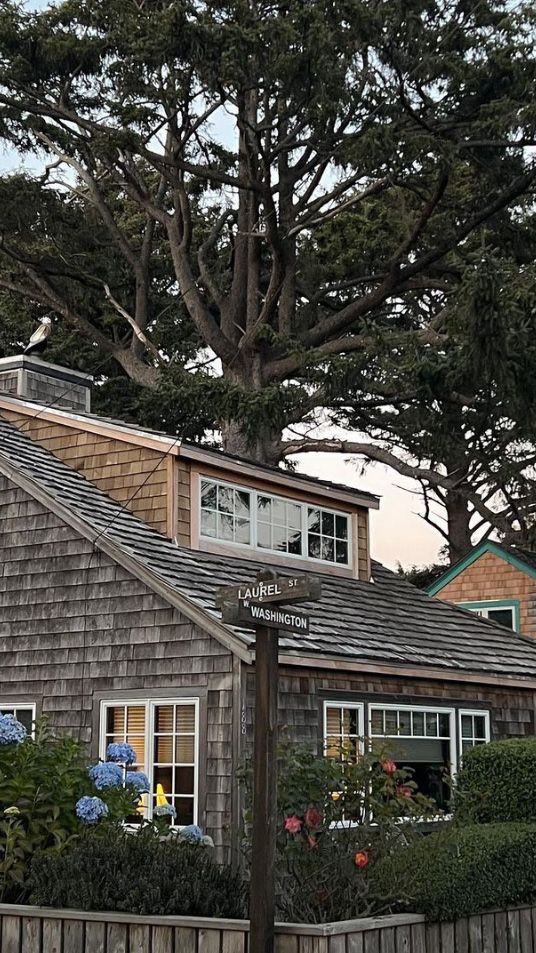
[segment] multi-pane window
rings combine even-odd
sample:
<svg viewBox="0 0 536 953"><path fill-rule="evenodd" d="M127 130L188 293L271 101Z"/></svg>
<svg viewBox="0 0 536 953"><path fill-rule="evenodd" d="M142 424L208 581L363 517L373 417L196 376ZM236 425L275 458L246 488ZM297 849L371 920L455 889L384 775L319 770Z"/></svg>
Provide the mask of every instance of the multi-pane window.
<svg viewBox="0 0 536 953"><path fill-rule="evenodd" d="M219 540L262 550L344 566L349 566L351 562L350 529L350 515L318 507L313 507L291 500L207 479L201 479L200 500L200 534L202 538Z"/></svg>
<svg viewBox="0 0 536 953"><path fill-rule="evenodd" d="M230 542L251 545L251 504L249 492L226 485L202 479L201 486L201 535Z"/></svg>
<svg viewBox="0 0 536 953"><path fill-rule="evenodd" d="M489 712L479 712L461 711L459 715L460 719L461 754L475 746L487 743L490 739Z"/></svg>
<svg viewBox="0 0 536 953"><path fill-rule="evenodd" d="M147 816L151 817L155 807L164 803L173 807L176 813L174 823L180 826L197 823L198 718L198 706L196 700L178 701L151 701L120 704L104 702L104 729L102 737L101 757L105 757L106 748L110 742L128 742L136 753L136 762L132 769L138 768L147 774L151 783L151 791L145 807Z"/></svg>
<svg viewBox="0 0 536 953"><path fill-rule="evenodd" d="M18 705L0 704L0 714L5 715L7 714L14 715L17 720L27 729L28 734L32 734L35 718L35 705L31 704L23 705L25 704Z"/></svg>
<svg viewBox="0 0 536 953"><path fill-rule="evenodd" d="M283 499L262 494L257 494L257 547L277 552L282 552L300 556L303 554L302 508L299 504Z"/></svg>
<svg viewBox="0 0 536 953"><path fill-rule="evenodd" d="M314 507L308 507L308 556L312 558L344 565L348 565L348 518L344 515L339 515L326 510Z"/></svg>
<svg viewBox="0 0 536 953"><path fill-rule="evenodd" d="M452 711L403 707L397 708L392 707L370 706L370 735L372 743L385 742L392 756L399 766L410 770L412 779L417 785L420 792L436 801L439 807L446 808L450 791L449 781L455 761L455 729Z"/></svg>
<svg viewBox="0 0 536 953"><path fill-rule="evenodd" d="M344 760L348 758L355 760L359 751L360 739L363 735L362 716L363 707L359 705L340 705L333 703L326 703L324 713L324 730L325 752L326 756Z"/></svg>

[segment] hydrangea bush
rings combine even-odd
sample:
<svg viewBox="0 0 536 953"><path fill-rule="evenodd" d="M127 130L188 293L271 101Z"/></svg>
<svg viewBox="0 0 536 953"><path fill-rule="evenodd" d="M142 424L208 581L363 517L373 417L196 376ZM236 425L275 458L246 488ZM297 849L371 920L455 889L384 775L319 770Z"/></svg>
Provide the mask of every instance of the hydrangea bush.
<svg viewBox="0 0 536 953"><path fill-rule="evenodd" d="M418 823L439 812L435 803L420 795L408 771L402 769L384 752L378 751L361 755L357 761L319 757L308 748L288 745L281 747L279 761L277 854L276 861L278 918L293 922L327 922L385 913L390 910L400 890L398 883L378 888L374 875L375 866L386 856L404 849L413 840L419 837ZM246 823L252 820L251 768L247 765L240 775L246 791ZM251 844L247 833L244 845L246 859L250 857Z"/></svg>
<svg viewBox="0 0 536 953"><path fill-rule="evenodd" d="M124 784L124 769L117 763L98 764L88 769L83 747L72 738L54 736L44 722L37 723L35 737L29 737L23 725L10 715L0 715L0 902L20 902L27 898L27 878L29 861L33 855L60 852L79 838L86 827L108 822L117 822L134 813L142 790L148 790L148 779L143 775L130 771L131 776ZM131 754L120 746L122 756Z"/></svg>

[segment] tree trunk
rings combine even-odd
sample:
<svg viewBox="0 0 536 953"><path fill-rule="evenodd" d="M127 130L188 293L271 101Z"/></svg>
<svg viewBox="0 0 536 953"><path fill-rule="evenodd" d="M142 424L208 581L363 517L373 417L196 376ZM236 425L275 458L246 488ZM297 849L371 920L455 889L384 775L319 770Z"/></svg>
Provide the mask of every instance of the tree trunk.
<svg viewBox="0 0 536 953"><path fill-rule="evenodd" d="M258 463L277 466L281 459L281 433L272 429L268 423L257 432L254 437L248 437L240 423L236 421L226 421L221 424L222 440L223 448L225 452L250 459Z"/></svg>
<svg viewBox="0 0 536 953"><path fill-rule="evenodd" d="M453 490L447 490L445 504L447 515L449 546L449 558L451 565L463 558L472 548L472 542L470 526L471 515L467 500L459 493Z"/></svg>

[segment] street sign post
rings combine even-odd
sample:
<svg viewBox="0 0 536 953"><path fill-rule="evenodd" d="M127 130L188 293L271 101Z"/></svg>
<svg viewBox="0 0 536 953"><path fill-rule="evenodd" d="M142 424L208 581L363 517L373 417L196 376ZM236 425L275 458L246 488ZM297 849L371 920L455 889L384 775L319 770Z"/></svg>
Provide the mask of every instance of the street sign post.
<svg viewBox="0 0 536 953"><path fill-rule="evenodd" d="M250 891L250 934L249 953L273 953L274 944L275 894L275 853L277 814L278 654L279 630L307 633L309 629L309 616L298 610L280 608L288 604L319 599L321 592L320 579L309 576L278 577L273 570L265 570L258 574L256 581L251 584L220 589L216 597L216 605L222 609L223 621L255 629L255 675L256 683L253 782L253 808L252 857Z"/></svg>

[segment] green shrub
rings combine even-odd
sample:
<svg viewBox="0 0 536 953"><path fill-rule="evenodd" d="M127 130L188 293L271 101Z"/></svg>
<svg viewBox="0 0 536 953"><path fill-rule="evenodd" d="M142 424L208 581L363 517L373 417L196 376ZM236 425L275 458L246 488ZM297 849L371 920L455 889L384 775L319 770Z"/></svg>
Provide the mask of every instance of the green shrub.
<svg viewBox="0 0 536 953"><path fill-rule="evenodd" d="M84 796L99 796L105 801L108 812L106 824L124 818L135 810L136 796L132 788L109 788L105 791L99 791L89 777L86 755L80 743L70 737L55 737L43 721L36 725L35 738L28 737L7 743L5 736L0 745L0 902L24 902L27 898L28 863L35 854L61 851L82 833L84 827L75 813L77 801Z"/></svg>
<svg viewBox="0 0 536 953"><path fill-rule="evenodd" d="M276 859L277 917L284 921L318 923L347 919L388 912L396 899L389 883L375 889L373 870L383 857L406 847L419 834L416 822L431 814L437 814L437 806L419 794L407 771L399 769L383 750L364 754L357 760L342 760L320 756L303 746L285 745L279 751L277 848ZM252 817L251 775L247 767L241 775L246 789L247 821ZM245 854L249 860L250 844L246 837Z"/></svg>
<svg viewBox="0 0 536 953"><path fill-rule="evenodd" d="M242 918L245 912L243 884L239 875L229 868L217 866L209 848L159 839L150 828L134 833L118 827L88 829L82 839L59 855L36 857L31 866L30 882L32 903L46 906L72 908L90 911L117 911L148 915L185 915Z"/></svg>
<svg viewBox="0 0 536 953"><path fill-rule="evenodd" d="M536 822L536 738L498 741L470 749L464 756L462 768L458 775L455 799L455 817L463 823Z"/></svg>
<svg viewBox="0 0 536 953"><path fill-rule="evenodd" d="M378 892L387 887L393 888L400 898L398 908L425 914L430 920L451 920L479 913L488 909L503 908L509 905L533 901L536 896L536 824L495 824L455 827L446 832L434 833L379 864L375 871Z"/></svg>

